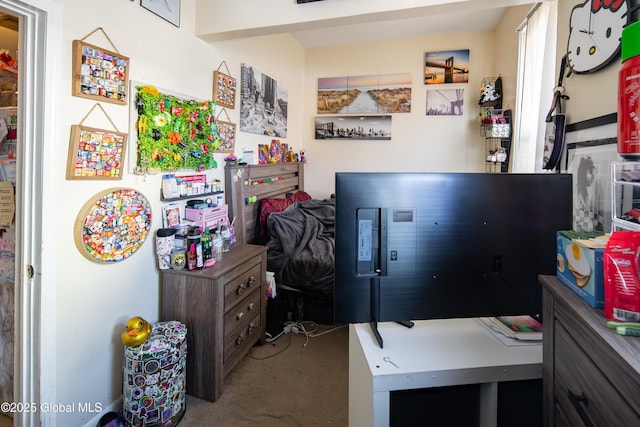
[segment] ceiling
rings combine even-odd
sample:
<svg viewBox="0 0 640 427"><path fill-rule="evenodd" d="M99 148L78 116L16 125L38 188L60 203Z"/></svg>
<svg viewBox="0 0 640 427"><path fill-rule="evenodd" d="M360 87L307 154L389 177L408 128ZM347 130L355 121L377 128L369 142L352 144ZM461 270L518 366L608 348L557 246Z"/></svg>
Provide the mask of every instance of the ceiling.
<svg viewBox="0 0 640 427"><path fill-rule="evenodd" d="M362 7L363 11L356 13L353 9L345 9L342 16L339 12L341 10L338 4L332 9L319 9L317 13L311 13L314 6L299 4L299 8L306 8L309 13L294 15L292 19L257 20L258 24L248 25L239 24L220 28L209 23L203 26L199 37L208 42L277 34L290 34L305 48L316 48L356 44L377 43L389 40L420 38L436 35L490 31L494 31L510 8L524 6L531 8L537 3L533 0L416 0L404 7L402 2L396 1L393 5L384 10Z"/></svg>
<svg viewBox="0 0 640 427"><path fill-rule="evenodd" d="M465 32L476 32L494 30L509 7L497 7L480 10L462 11L453 13L414 17L414 18L380 20L362 23L351 23L347 25L328 24L327 27L291 32L292 36L305 48L325 47L352 44L358 44L408 38L416 38L439 34L438 35Z"/></svg>
<svg viewBox="0 0 640 427"><path fill-rule="evenodd" d="M402 19L372 20L368 22L341 25L334 23L328 23L323 27L291 32L292 36L305 48L325 47L352 44L359 44L409 38L416 38L439 34L488 31L495 29L509 7L495 7L481 10L474 10L443 14L423 16ZM0 12L0 26L16 31L18 30L18 18L8 14Z"/></svg>

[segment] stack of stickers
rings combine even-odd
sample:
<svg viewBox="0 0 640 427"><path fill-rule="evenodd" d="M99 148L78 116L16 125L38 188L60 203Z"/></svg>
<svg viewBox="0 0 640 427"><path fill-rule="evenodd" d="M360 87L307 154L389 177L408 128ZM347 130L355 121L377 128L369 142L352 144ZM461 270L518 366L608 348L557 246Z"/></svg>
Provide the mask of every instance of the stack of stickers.
<svg viewBox="0 0 640 427"><path fill-rule="evenodd" d="M132 426L169 426L177 424L183 416L185 408L186 379L187 329L185 325L176 321L154 323L151 335L143 344L133 347L125 347L124 351L123 382L123 415Z"/></svg>

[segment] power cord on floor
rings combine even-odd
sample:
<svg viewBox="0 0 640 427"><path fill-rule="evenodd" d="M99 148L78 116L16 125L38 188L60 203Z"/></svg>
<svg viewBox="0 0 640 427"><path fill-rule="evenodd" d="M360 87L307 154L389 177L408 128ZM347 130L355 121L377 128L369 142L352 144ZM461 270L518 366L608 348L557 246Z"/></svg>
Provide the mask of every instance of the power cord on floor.
<svg viewBox="0 0 640 427"><path fill-rule="evenodd" d="M284 323L283 331L272 337L268 332L266 333L267 337L265 341L268 343L273 343L284 335L288 335L289 339L286 345L281 349L275 353L264 357L256 357L253 353L253 347L249 354L254 360L264 360L275 356L281 353L288 348L291 342L291 336L294 334L300 334L305 335L306 340L303 346L306 347L309 342L309 338L318 337L338 330L347 326L346 324L338 326L322 332L316 332L319 330L319 326L315 322L309 321L304 321L298 322L288 321ZM309 327L305 326L306 323Z"/></svg>
<svg viewBox="0 0 640 427"><path fill-rule="evenodd" d="M289 321L284 323L283 333L286 334L294 333L292 334L301 334L305 335L306 340L304 346L305 348L309 342L309 338L318 337L342 328L348 325L341 325L333 328L326 331L320 332L316 332L319 330L319 326L315 322L309 321L295 322ZM307 323L308 327L304 325Z"/></svg>
<svg viewBox="0 0 640 427"><path fill-rule="evenodd" d="M249 353L250 357L256 360L265 360L275 356L281 353L287 349L290 345L291 341L291 335L289 335L289 339L287 343L283 348L272 354L266 356L260 357L254 356L253 352L256 347L252 347ZM283 335L286 335L282 332L276 336L272 338L269 333L266 334L267 336L266 342L271 343L273 342Z"/></svg>
<svg viewBox="0 0 640 427"><path fill-rule="evenodd" d="M285 322L283 332L286 334L292 333L297 334L301 334L305 335L306 340L304 346L305 348L309 341L309 333L302 322ZM317 324L316 327L317 329Z"/></svg>

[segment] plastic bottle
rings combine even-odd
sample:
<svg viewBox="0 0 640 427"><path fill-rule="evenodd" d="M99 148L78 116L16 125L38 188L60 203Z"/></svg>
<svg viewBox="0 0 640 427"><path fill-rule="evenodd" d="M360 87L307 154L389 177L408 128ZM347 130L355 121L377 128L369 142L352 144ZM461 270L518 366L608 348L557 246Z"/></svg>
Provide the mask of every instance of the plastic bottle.
<svg viewBox="0 0 640 427"><path fill-rule="evenodd" d="M210 230L207 226L203 234L202 233L201 241L203 254L204 266L205 268L213 266L215 264L215 260L212 253L212 246L213 242Z"/></svg>
<svg viewBox="0 0 640 427"><path fill-rule="evenodd" d="M618 152L623 158L633 160L640 158L640 21L636 21L622 29L621 50L621 57L623 65L619 71L618 81Z"/></svg>
<svg viewBox="0 0 640 427"><path fill-rule="evenodd" d="M222 245L222 251L227 253L230 249L231 242L231 236L229 228L227 225L222 225L221 229Z"/></svg>
<svg viewBox="0 0 640 427"><path fill-rule="evenodd" d="M213 253L216 261L220 261L222 259L223 247L223 242L220 230L220 228L218 228L213 238L213 249L212 253Z"/></svg>
<svg viewBox="0 0 640 427"><path fill-rule="evenodd" d="M194 228L187 235L189 248L191 248L191 245L194 245L196 257L196 268L201 269L203 268L203 261L204 263L203 257L201 241L201 233L199 228Z"/></svg>
<svg viewBox="0 0 640 427"><path fill-rule="evenodd" d="M203 255L202 246L201 242L199 242L195 245L196 255L196 268L201 270L204 266L204 262Z"/></svg>
<svg viewBox="0 0 640 427"><path fill-rule="evenodd" d="M187 254L187 268L190 272L191 271L196 269L196 251L195 244L191 244L189 250Z"/></svg>

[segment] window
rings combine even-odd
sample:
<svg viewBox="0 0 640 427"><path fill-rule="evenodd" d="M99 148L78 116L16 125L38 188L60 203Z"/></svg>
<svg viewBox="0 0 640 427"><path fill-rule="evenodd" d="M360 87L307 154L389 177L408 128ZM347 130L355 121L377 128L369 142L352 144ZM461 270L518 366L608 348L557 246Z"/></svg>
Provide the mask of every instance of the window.
<svg viewBox="0 0 640 427"><path fill-rule="evenodd" d="M529 173L542 171L542 161L545 127L545 119L552 101L555 77L557 16L557 0L549 0L535 5L519 29L519 50L514 139L512 172Z"/></svg>

